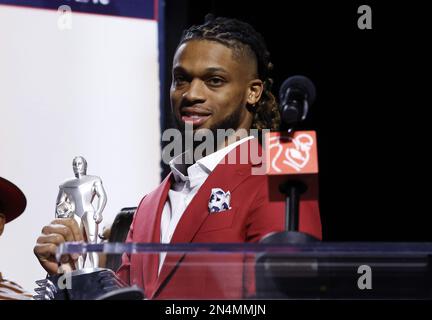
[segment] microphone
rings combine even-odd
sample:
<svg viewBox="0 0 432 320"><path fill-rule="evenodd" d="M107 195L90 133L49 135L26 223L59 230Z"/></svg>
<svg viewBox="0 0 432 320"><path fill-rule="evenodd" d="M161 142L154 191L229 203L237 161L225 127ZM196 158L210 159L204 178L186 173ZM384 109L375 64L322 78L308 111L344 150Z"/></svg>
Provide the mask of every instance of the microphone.
<svg viewBox="0 0 432 320"><path fill-rule="evenodd" d="M314 84L307 77L296 75L285 80L280 89L280 109L283 122L288 126L288 130L266 133L266 173L268 177L268 188L270 201L280 202L285 200L285 231L271 234L261 239L261 243L304 243L317 240L316 238L304 232L300 232L300 197L308 203L310 215L319 214L318 199L318 164L316 135L315 131L293 131L294 127L306 118L310 107L315 100L316 92Z"/></svg>
<svg viewBox="0 0 432 320"><path fill-rule="evenodd" d="M309 108L315 100L316 94L316 90L314 85L311 80L304 76L298 75L287 78L280 87L279 95L280 101L281 120L291 128L301 121L305 120L309 110Z"/></svg>

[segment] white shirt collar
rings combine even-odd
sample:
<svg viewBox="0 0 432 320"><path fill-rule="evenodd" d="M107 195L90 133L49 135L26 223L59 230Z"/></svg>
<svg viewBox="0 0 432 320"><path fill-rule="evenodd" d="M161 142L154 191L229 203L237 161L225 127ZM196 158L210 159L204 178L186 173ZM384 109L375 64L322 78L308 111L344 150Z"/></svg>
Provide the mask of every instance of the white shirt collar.
<svg viewBox="0 0 432 320"><path fill-rule="evenodd" d="M254 136L248 136L225 147L199 160L196 162L207 168L211 173L215 168L229 152L244 142L254 138Z"/></svg>
<svg viewBox="0 0 432 320"><path fill-rule="evenodd" d="M191 187L195 184L196 179L201 179L208 176L223 159L228 153L242 143L254 138L254 136L248 136L225 147L219 150L196 161L196 163L190 166L185 171L186 166L183 162L183 157L187 152L192 152L189 150L177 156L171 160L169 164L174 177L175 181L179 183L183 182L190 181Z"/></svg>

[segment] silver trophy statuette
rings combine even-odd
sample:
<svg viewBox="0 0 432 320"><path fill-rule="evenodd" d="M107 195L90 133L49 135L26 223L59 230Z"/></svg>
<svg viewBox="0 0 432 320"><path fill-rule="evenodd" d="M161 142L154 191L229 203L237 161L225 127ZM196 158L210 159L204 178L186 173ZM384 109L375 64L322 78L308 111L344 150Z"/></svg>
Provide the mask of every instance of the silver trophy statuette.
<svg viewBox="0 0 432 320"><path fill-rule="evenodd" d="M100 178L96 176L91 176L86 174L87 168L87 163L84 157L78 156L73 159L73 170L76 178L67 180L59 186L59 192L56 203L56 218L73 218L78 222L85 240L90 243L97 243L98 237L98 227L102 220L102 212L104 209L107 201L107 197ZM80 269L87 267L96 268L98 265L98 257L97 253L88 253L79 257L77 268ZM96 197L98 198L96 208L94 204Z"/></svg>
<svg viewBox="0 0 432 320"><path fill-rule="evenodd" d="M45 279L36 281L36 286L34 300L78 300L133 299L142 300L144 296L143 290L135 286L130 287L117 276L113 270L98 268L98 253L87 252L79 257L78 262L74 267L79 270L71 270L71 265L65 263L60 266L57 274L49 276ZM73 170L76 177L68 180L59 186L59 192L56 203L56 218L72 218L77 221L84 236L84 240L90 243L97 243L98 237L98 226L102 220L102 212L106 206L107 197L100 177L87 175L87 162L83 157L79 156L73 159Z"/></svg>

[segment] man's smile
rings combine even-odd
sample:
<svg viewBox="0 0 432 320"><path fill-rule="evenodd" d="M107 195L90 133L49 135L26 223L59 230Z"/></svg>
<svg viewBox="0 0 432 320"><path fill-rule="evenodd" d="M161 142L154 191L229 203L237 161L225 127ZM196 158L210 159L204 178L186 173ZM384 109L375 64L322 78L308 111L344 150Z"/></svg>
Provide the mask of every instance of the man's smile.
<svg viewBox="0 0 432 320"><path fill-rule="evenodd" d="M182 121L190 123L194 126L200 126L210 118L211 114L212 113L208 111L201 108L195 107L183 107L180 112Z"/></svg>

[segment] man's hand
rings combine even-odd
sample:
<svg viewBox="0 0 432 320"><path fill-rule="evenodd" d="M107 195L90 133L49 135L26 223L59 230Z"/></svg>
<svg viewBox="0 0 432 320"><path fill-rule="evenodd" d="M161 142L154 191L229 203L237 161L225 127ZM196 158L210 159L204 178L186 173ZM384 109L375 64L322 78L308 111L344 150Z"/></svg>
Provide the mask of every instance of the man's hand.
<svg viewBox="0 0 432 320"><path fill-rule="evenodd" d="M56 219L42 229L42 234L40 235L34 248L34 252L43 268L51 275L56 274L58 270L58 264L56 260L56 253L58 245L65 242L83 241L83 236L77 223L73 218L65 218L63 219ZM66 256L62 257L62 263L73 262L77 260L79 256L78 254L74 254L71 256Z"/></svg>

